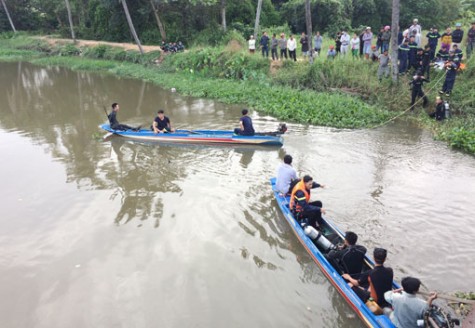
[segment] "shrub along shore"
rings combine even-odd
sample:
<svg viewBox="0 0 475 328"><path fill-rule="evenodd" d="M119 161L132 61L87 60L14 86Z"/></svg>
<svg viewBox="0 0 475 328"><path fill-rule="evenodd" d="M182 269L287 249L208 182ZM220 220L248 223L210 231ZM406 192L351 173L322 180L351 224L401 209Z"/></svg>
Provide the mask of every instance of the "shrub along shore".
<svg viewBox="0 0 475 328"><path fill-rule="evenodd" d="M187 52L164 56L158 51L141 55L136 51L127 51L102 45L80 49L71 43L52 45L43 40L24 35L11 37L11 35L0 35L0 61L27 61L40 65L55 65L68 67L74 70L101 72L148 81L166 88L175 88L181 94L214 99L227 103L238 103L285 120L341 128L371 128L381 125L407 110L410 104L409 77L401 77L399 83L395 84L389 79L379 82L376 75L378 64L349 57L329 60L323 55L310 64L306 61L284 61L272 62L258 54L251 55L247 53L242 40L232 40L222 47L194 48ZM451 119L441 122L429 120L425 111L419 104L411 117L432 130L436 138L446 141L451 146L475 155L475 63L473 57L467 64L467 69L458 75L450 102L453 115ZM443 82L443 72L434 72L425 90L432 90L429 94L430 104L427 110L432 112L436 94Z"/></svg>

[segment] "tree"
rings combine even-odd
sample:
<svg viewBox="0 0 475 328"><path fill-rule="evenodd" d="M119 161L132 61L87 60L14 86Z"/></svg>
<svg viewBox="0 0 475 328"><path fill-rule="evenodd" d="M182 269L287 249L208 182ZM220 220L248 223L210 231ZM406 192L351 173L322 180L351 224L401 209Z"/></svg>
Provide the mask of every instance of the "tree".
<svg viewBox="0 0 475 328"><path fill-rule="evenodd" d="M398 82L398 46L399 48L398 41L399 24L400 6L400 0L392 0L392 12L391 35L391 47L392 69L392 78L393 82Z"/></svg>
<svg viewBox="0 0 475 328"><path fill-rule="evenodd" d="M154 0L150 0L151 7L152 7L155 18L157 22L158 27L163 41L166 41L166 34L164 26L160 18L159 13L158 7L155 5L155 1Z"/></svg>
<svg viewBox="0 0 475 328"><path fill-rule="evenodd" d="M127 20L131 33L133 36L141 54L144 54L144 52L137 34L132 21L127 5L125 0L121 0Z"/></svg>
<svg viewBox="0 0 475 328"><path fill-rule="evenodd" d="M310 60L313 61L313 55L312 36L312 28L311 11L310 0L306 0L305 3L305 8L306 26L307 34L309 50L310 52Z"/></svg>
<svg viewBox="0 0 475 328"><path fill-rule="evenodd" d="M261 15L262 5L262 0L258 0L257 10L256 11L256 15L254 31L254 39L258 40L257 39L257 35L259 27L260 13Z"/></svg>
<svg viewBox="0 0 475 328"><path fill-rule="evenodd" d="M71 34L72 38L74 43L76 43L76 39L74 29L72 17L71 9L70 5L69 0L65 0L68 16L70 26Z"/></svg>
<svg viewBox="0 0 475 328"><path fill-rule="evenodd" d="M226 19L226 0L221 0L221 7L220 9L221 13L222 27L224 32L228 31L227 30Z"/></svg>
<svg viewBox="0 0 475 328"><path fill-rule="evenodd" d="M14 31L15 34L16 32L16 30L12 20L9 13L8 9L6 5L5 0L1 0L2 4L7 16L13 31Z"/></svg>

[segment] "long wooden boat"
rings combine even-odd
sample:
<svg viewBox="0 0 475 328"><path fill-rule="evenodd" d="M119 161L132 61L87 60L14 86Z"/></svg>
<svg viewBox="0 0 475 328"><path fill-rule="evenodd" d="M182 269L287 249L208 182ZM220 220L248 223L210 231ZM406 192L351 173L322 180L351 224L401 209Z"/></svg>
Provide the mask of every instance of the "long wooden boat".
<svg viewBox="0 0 475 328"><path fill-rule="evenodd" d="M324 255L326 251L324 247L318 243L316 244L305 234L303 229L294 217L289 207L290 198L275 190L275 184L276 178L270 179L275 198L281 210L293 231L301 243L327 278L351 307L364 323L368 327L382 327L384 328L395 327L386 315L375 315L357 295L353 291L339 273L327 260ZM336 245L344 242L344 234L330 220L323 218L323 225L322 234L331 244ZM373 261L368 257L366 257L363 271L370 270L374 265ZM399 286L393 281L393 288L399 288Z"/></svg>
<svg viewBox="0 0 475 328"><path fill-rule="evenodd" d="M200 144L221 144L246 145L283 146L283 141L282 134L285 132L275 131L277 132L257 133L253 136L234 135L233 131L223 130L185 130L179 129L172 133L155 133L149 129L141 129L137 131L131 130L112 130L109 124L103 124L98 127L104 130L115 135L139 141L177 143Z"/></svg>

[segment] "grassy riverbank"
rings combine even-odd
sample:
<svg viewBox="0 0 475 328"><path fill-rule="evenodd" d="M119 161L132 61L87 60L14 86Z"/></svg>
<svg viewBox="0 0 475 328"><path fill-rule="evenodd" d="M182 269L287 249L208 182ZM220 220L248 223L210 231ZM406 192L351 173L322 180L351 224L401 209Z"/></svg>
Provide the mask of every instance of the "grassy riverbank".
<svg viewBox="0 0 475 328"><path fill-rule="evenodd" d="M407 77L403 77L399 83L394 85L389 78L379 82L376 76L377 64L349 57L330 61L323 56L316 59L313 65L303 61L295 63L291 61L275 62L269 65L270 61L257 54L249 55L242 47L242 42L233 41L224 47L193 49L189 51L160 58L160 52L152 52L142 56L136 51L127 51L102 45L91 48L79 48L71 44L51 45L43 41L26 36L0 39L0 60L26 60L41 65L59 65L78 70L97 71L144 80L169 88L175 87L182 94L216 99L228 103L240 103L284 120L343 128L365 128L377 126L409 108L410 98ZM469 64L469 68L458 77L451 102L455 117L441 124L427 119L422 109L417 109L419 122L430 128L436 137L455 147L475 154L475 86L473 80L475 69ZM443 81L443 73L434 73L431 77L432 81L426 88L430 93L431 105Z"/></svg>

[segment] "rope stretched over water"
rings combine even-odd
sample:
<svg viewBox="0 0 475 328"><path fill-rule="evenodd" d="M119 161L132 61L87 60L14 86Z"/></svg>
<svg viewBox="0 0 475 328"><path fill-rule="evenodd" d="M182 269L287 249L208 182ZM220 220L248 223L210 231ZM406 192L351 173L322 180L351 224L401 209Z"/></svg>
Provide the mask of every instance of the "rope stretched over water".
<svg viewBox="0 0 475 328"><path fill-rule="evenodd" d="M391 122L405 114L409 111L412 110L415 106L417 104L422 100L423 100L423 97L419 97L414 104L410 106L401 113L382 123L371 127L367 129L374 129L385 125ZM435 88L442 78L444 78L446 74L446 70L437 81L429 88L425 94L426 97L434 88Z"/></svg>

